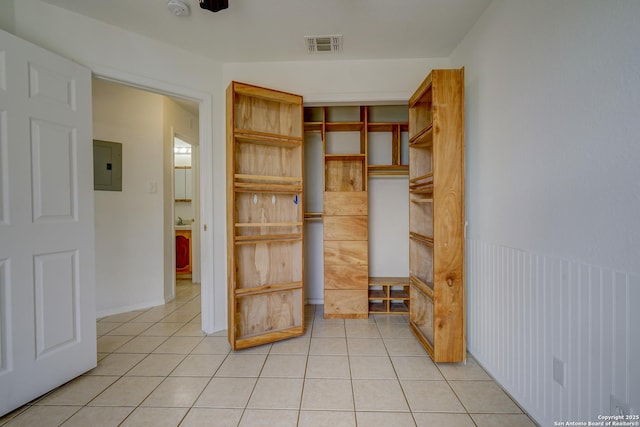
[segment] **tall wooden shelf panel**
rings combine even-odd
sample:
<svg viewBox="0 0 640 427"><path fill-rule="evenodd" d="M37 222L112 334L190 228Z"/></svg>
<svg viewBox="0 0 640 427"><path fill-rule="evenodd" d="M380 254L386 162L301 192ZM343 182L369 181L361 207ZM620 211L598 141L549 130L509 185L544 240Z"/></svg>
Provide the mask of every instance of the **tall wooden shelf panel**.
<svg viewBox="0 0 640 427"><path fill-rule="evenodd" d="M326 318L368 318L368 218L366 109L362 107L333 107L325 109L325 165L323 206L324 274L324 314Z"/></svg>
<svg viewBox="0 0 640 427"><path fill-rule="evenodd" d="M229 341L233 349L240 349L300 335L304 333L303 256L303 132L302 97L232 81L227 90L227 213L228 255Z"/></svg>
<svg viewBox="0 0 640 427"><path fill-rule="evenodd" d="M409 178L410 204L409 208L410 250L410 327L436 362L460 362L466 359L464 256L464 70L455 70L433 70L416 91L409 101Z"/></svg>

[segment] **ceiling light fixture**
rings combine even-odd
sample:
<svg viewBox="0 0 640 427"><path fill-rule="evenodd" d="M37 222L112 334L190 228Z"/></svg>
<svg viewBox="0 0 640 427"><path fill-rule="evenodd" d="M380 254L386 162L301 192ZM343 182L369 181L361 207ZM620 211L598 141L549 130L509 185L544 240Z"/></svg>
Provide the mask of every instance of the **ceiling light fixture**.
<svg viewBox="0 0 640 427"><path fill-rule="evenodd" d="M167 7L170 13L175 16L180 17L186 17L190 15L190 9L189 4L182 0L168 0Z"/></svg>
<svg viewBox="0 0 640 427"><path fill-rule="evenodd" d="M200 0L200 8L205 9L213 12L217 12L221 10L229 8L228 7L228 0Z"/></svg>

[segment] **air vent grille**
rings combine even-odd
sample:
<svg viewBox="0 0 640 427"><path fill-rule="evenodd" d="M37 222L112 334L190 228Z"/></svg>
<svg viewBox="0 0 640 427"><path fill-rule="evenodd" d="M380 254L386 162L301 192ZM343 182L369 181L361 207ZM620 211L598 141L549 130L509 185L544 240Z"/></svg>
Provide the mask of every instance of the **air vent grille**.
<svg viewBox="0 0 640 427"><path fill-rule="evenodd" d="M307 53L336 53L342 51L342 35L329 35L325 36L305 36L305 41L307 48Z"/></svg>

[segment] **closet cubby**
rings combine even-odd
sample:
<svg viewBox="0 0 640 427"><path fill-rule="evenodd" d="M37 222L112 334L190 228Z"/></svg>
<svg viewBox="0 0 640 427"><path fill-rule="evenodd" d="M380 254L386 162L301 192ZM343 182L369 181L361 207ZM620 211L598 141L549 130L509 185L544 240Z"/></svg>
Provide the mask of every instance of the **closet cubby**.
<svg viewBox="0 0 640 427"><path fill-rule="evenodd" d="M379 314L409 314L410 294L409 278L387 277L369 277L369 290L368 294L369 306L369 312Z"/></svg>

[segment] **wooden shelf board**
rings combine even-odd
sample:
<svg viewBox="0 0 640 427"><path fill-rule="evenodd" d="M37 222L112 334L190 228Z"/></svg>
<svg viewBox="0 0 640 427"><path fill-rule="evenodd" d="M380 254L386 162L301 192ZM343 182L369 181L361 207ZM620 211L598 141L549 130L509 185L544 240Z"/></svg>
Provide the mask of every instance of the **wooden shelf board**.
<svg viewBox="0 0 640 427"><path fill-rule="evenodd" d="M402 132L403 126L405 130L408 128L408 122L367 122L367 128L368 132L392 132L395 128L399 128Z"/></svg>
<svg viewBox="0 0 640 427"><path fill-rule="evenodd" d="M332 131L338 132L353 131L353 132L362 130L365 122L325 122L325 131L328 132L334 132Z"/></svg>
<svg viewBox="0 0 640 427"><path fill-rule="evenodd" d="M369 289L369 299L372 300L378 300L387 299L387 296L385 291L381 289L377 289L373 290Z"/></svg>
<svg viewBox="0 0 640 427"><path fill-rule="evenodd" d="M322 127L323 123L321 122L305 122L304 125L304 131L307 132L318 132L322 131Z"/></svg>
<svg viewBox="0 0 640 427"><path fill-rule="evenodd" d="M372 313L385 313L387 312L387 308L385 303L383 302L369 302L369 312Z"/></svg>
<svg viewBox="0 0 640 427"><path fill-rule="evenodd" d="M236 297L242 297L246 296L262 294L278 292L286 291L291 290L302 289L302 281L297 282L283 283L278 284L266 285L255 287L239 289L234 290Z"/></svg>
<svg viewBox="0 0 640 427"><path fill-rule="evenodd" d="M410 298L409 293L405 290L395 289L391 289L389 298L393 300L403 300L408 299Z"/></svg>
<svg viewBox="0 0 640 427"><path fill-rule="evenodd" d="M366 154L355 153L352 153L348 154L325 154L324 159L325 157L325 162L330 161L342 161L353 160L362 161L366 158Z"/></svg>
<svg viewBox="0 0 640 427"><path fill-rule="evenodd" d="M238 174L234 175L235 180L240 181L244 180L251 181L255 181L275 183L301 183L303 179L302 177L296 177L276 176L258 175Z"/></svg>
<svg viewBox="0 0 640 427"><path fill-rule="evenodd" d="M394 313L409 313L409 306L404 302L390 302L389 307L389 312Z"/></svg>
<svg viewBox="0 0 640 427"><path fill-rule="evenodd" d="M433 284L431 283L425 282L419 278L415 276L411 275L410 279L413 285L415 286L428 296L430 298L433 300Z"/></svg>
<svg viewBox="0 0 640 427"><path fill-rule="evenodd" d="M235 245L244 245L264 243L278 243L297 242L302 240L302 235L299 233L294 233L290 234L277 234L257 235L239 236L235 236Z"/></svg>
<svg viewBox="0 0 640 427"><path fill-rule="evenodd" d="M409 142L409 146L415 148L425 148L431 146L433 143L433 129L432 124L430 124L423 129L417 134L410 138Z"/></svg>
<svg viewBox="0 0 640 427"><path fill-rule="evenodd" d="M409 284L409 277L369 277L369 285L383 285L400 286Z"/></svg>
<svg viewBox="0 0 640 427"><path fill-rule="evenodd" d="M303 225L303 222L271 222L267 223L235 223L235 228L245 228L266 227L295 227Z"/></svg>
<svg viewBox="0 0 640 427"><path fill-rule="evenodd" d="M236 142L280 147L287 148L296 148L302 146L303 138L285 135L272 134L259 132L255 132L241 129L235 129L235 138Z"/></svg>
<svg viewBox="0 0 640 427"><path fill-rule="evenodd" d="M310 221L319 220L317 221L322 221L323 219L323 213L321 212L304 212L304 219Z"/></svg>
<svg viewBox="0 0 640 427"><path fill-rule="evenodd" d="M430 72L428 75L411 97L409 101L409 109L415 106L430 89L431 91L432 83L432 75Z"/></svg>
<svg viewBox="0 0 640 427"><path fill-rule="evenodd" d="M273 184L269 183L251 183L237 182L233 185L236 192L245 192L268 193L289 193L294 194L302 192L302 185Z"/></svg>
<svg viewBox="0 0 640 427"><path fill-rule="evenodd" d="M408 176L409 172L408 165L368 165L368 176Z"/></svg>
<svg viewBox="0 0 640 427"><path fill-rule="evenodd" d="M410 232L410 240L411 240L429 247L433 248L434 243L433 241L433 237L429 236L426 236L418 233L412 232Z"/></svg>
<svg viewBox="0 0 640 427"><path fill-rule="evenodd" d="M413 203L421 204L428 203L433 203L433 198L428 198L424 197L420 198L416 197L414 197L409 200Z"/></svg>

